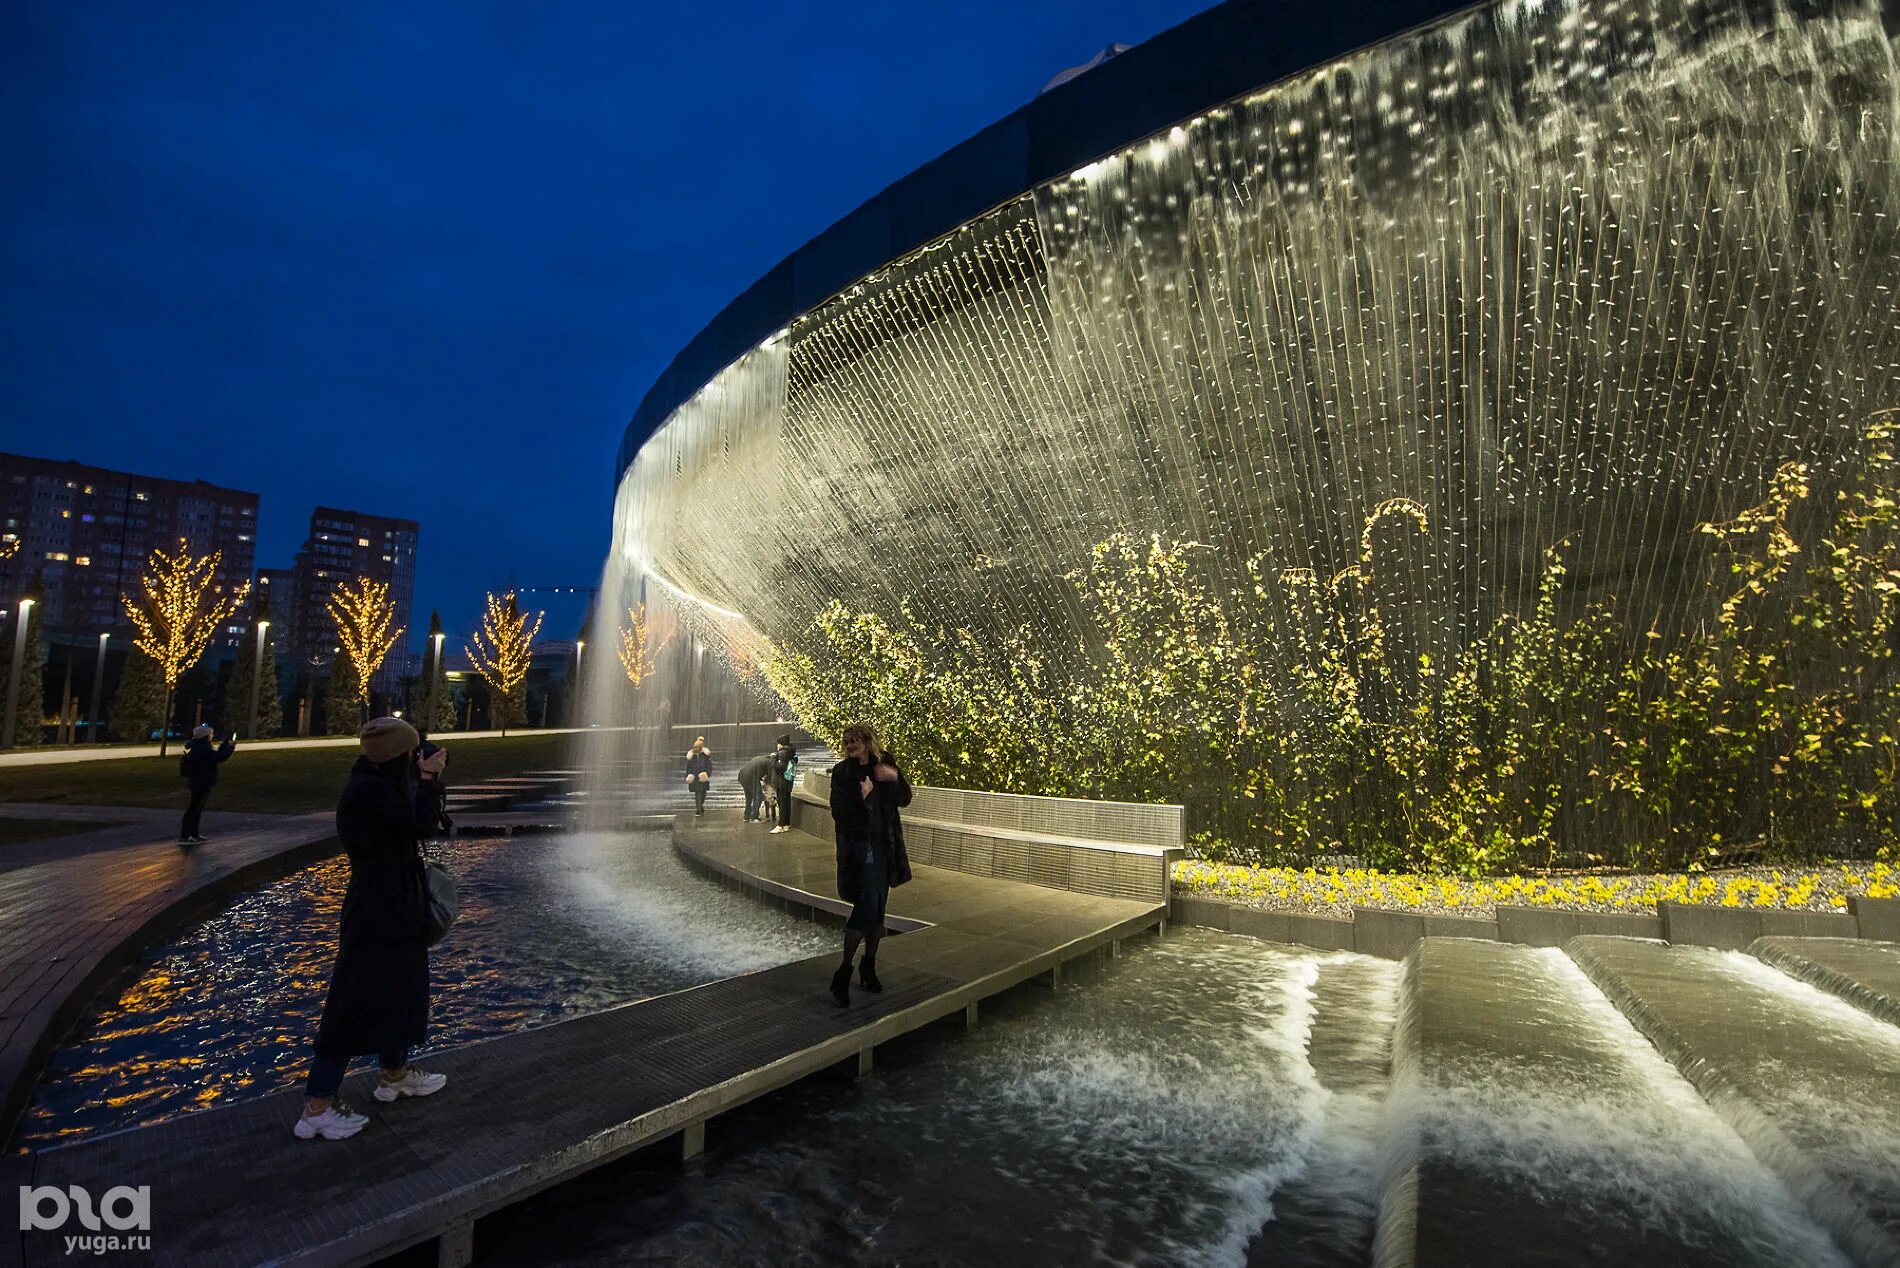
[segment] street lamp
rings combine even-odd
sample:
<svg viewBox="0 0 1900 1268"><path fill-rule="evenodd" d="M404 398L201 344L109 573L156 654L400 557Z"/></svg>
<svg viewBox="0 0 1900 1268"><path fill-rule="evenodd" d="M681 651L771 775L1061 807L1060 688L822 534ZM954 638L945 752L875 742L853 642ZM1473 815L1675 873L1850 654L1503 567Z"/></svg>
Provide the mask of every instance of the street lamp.
<svg viewBox="0 0 1900 1268"><path fill-rule="evenodd" d="M254 741L257 737L263 647L264 639L270 624L268 620L261 620L256 623L255 634L255 654L253 679L250 702L250 722L248 738Z"/></svg>
<svg viewBox="0 0 1900 1268"><path fill-rule="evenodd" d="M19 704L19 694L30 612L35 600L23 597L18 606L15 644L10 670L6 712L4 727L0 729L0 748L10 749L14 745Z"/></svg>
<svg viewBox="0 0 1900 1268"><path fill-rule="evenodd" d="M93 732L93 742L101 742L103 738L102 716L103 708L103 678L109 632L103 632L99 637L99 645L91 695L91 708Z"/></svg>
<svg viewBox="0 0 1900 1268"><path fill-rule="evenodd" d="M437 631L430 636L433 647L433 660L428 668L429 684L427 712L423 720L424 725L422 729L429 730L434 728L437 716L438 702L438 683L442 675L442 646L445 636L445 632Z"/></svg>

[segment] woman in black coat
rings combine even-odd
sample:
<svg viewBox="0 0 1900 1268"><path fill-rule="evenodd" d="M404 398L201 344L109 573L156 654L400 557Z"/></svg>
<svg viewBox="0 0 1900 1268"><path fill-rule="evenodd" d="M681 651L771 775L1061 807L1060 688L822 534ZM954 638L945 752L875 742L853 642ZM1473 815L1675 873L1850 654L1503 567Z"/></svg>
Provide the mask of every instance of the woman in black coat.
<svg viewBox="0 0 1900 1268"><path fill-rule="evenodd" d="M872 729L864 724L846 728L841 739L846 757L831 770L830 804L836 835L838 895L854 904L846 925L842 963L832 979L830 990L840 1007L848 1004L853 958L861 941L866 951L860 968L860 984L870 992L882 991L875 969L876 949L882 936L889 888L912 879L898 810L910 803L913 791L892 756L879 749Z"/></svg>
<svg viewBox="0 0 1900 1268"><path fill-rule="evenodd" d="M335 1100L351 1056L377 1053L383 1073L373 1095L380 1101L433 1094L447 1081L443 1074L423 1072L407 1062L408 1050L423 1041L429 1009L427 890L418 842L432 827L433 808L417 794L417 732L404 721L381 717L365 726L359 736L362 750L337 807L337 834L350 860L350 878L341 913L337 958L315 1045L316 1054L306 1088L306 1107L295 1128L299 1139L340 1139L357 1133L368 1120Z"/></svg>

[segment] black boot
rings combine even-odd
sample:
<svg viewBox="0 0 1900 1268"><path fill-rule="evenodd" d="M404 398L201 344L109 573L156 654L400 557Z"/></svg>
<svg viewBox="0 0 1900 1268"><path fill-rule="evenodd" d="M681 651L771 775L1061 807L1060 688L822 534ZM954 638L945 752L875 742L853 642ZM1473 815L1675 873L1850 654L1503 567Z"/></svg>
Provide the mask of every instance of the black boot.
<svg viewBox="0 0 1900 1268"><path fill-rule="evenodd" d="M875 970L875 960L867 955L860 964L860 985L867 991L875 993L881 992L882 987Z"/></svg>
<svg viewBox="0 0 1900 1268"><path fill-rule="evenodd" d="M837 1004L842 1007L849 1004L849 987L851 972L851 965L847 964L842 966L835 972L831 982L830 991Z"/></svg>

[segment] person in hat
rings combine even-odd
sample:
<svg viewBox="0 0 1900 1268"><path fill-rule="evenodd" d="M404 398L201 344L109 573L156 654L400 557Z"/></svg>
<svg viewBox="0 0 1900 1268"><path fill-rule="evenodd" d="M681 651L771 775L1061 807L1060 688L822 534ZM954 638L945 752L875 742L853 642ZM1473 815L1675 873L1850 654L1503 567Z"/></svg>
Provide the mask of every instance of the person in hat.
<svg viewBox="0 0 1900 1268"><path fill-rule="evenodd" d="M705 736L697 736L687 754L686 776L688 789L694 797L695 816L703 816L706 798L710 787L712 767L712 756L707 746Z"/></svg>
<svg viewBox="0 0 1900 1268"><path fill-rule="evenodd" d="M776 740L772 757L773 769L772 777L777 804L777 824L771 831L775 833L787 832L791 830L792 791L797 771L797 758L790 734L783 734Z"/></svg>
<svg viewBox="0 0 1900 1268"><path fill-rule="evenodd" d="M180 759L180 771L187 781L190 799L181 824L179 845L188 849L206 841L200 830L201 815L210 792L218 781L220 764L229 759L235 749L235 737L227 739L222 746L213 747L214 732L212 726L201 724L195 727Z"/></svg>
<svg viewBox="0 0 1900 1268"><path fill-rule="evenodd" d="M421 1070L408 1062L408 1051L423 1041L429 1010L427 886L419 843L432 827L433 808L417 791L420 736L407 722L388 717L371 720L359 733L360 751L336 810L337 834L349 858L350 876L341 911L337 956L317 1036L304 1109L293 1131L298 1139L341 1139L356 1134L369 1121L337 1098L351 1057L376 1053L382 1070L372 1095L380 1102L431 1095L444 1087L446 1075Z"/></svg>

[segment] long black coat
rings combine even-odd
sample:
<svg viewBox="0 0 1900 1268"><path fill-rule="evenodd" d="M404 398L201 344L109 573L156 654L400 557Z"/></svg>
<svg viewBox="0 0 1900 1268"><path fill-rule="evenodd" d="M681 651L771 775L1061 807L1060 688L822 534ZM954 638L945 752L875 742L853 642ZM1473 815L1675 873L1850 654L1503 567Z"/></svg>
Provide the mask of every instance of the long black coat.
<svg viewBox="0 0 1900 1268"><path fill-rule="evenodd" d="M337 959L316 1043L318 1052L342 1056L392 1052L422 1043L429 1011L426 886L418 841L428 831L427 808L418 801L407 756L381 765L359 756L340 800L336 814L337 832L351 863L350 881L342 906Z"/></svg>
<svg viewBox="0 0 1900 1268"><path fill-rule="evenodd" d="M873 765L844 758L831 769L830 805L834 822L838 892L841 899L854 903L858 900L866 842L888 849L887 874L893 887L913 878L904 842L899 808L910 805L913 790L895 760L887 756L882 761L898 770L896 782L875 782L871 798L863 797L860 780L872 776ZM878 832L877 819L881 819L885 830Z"/></svg>

